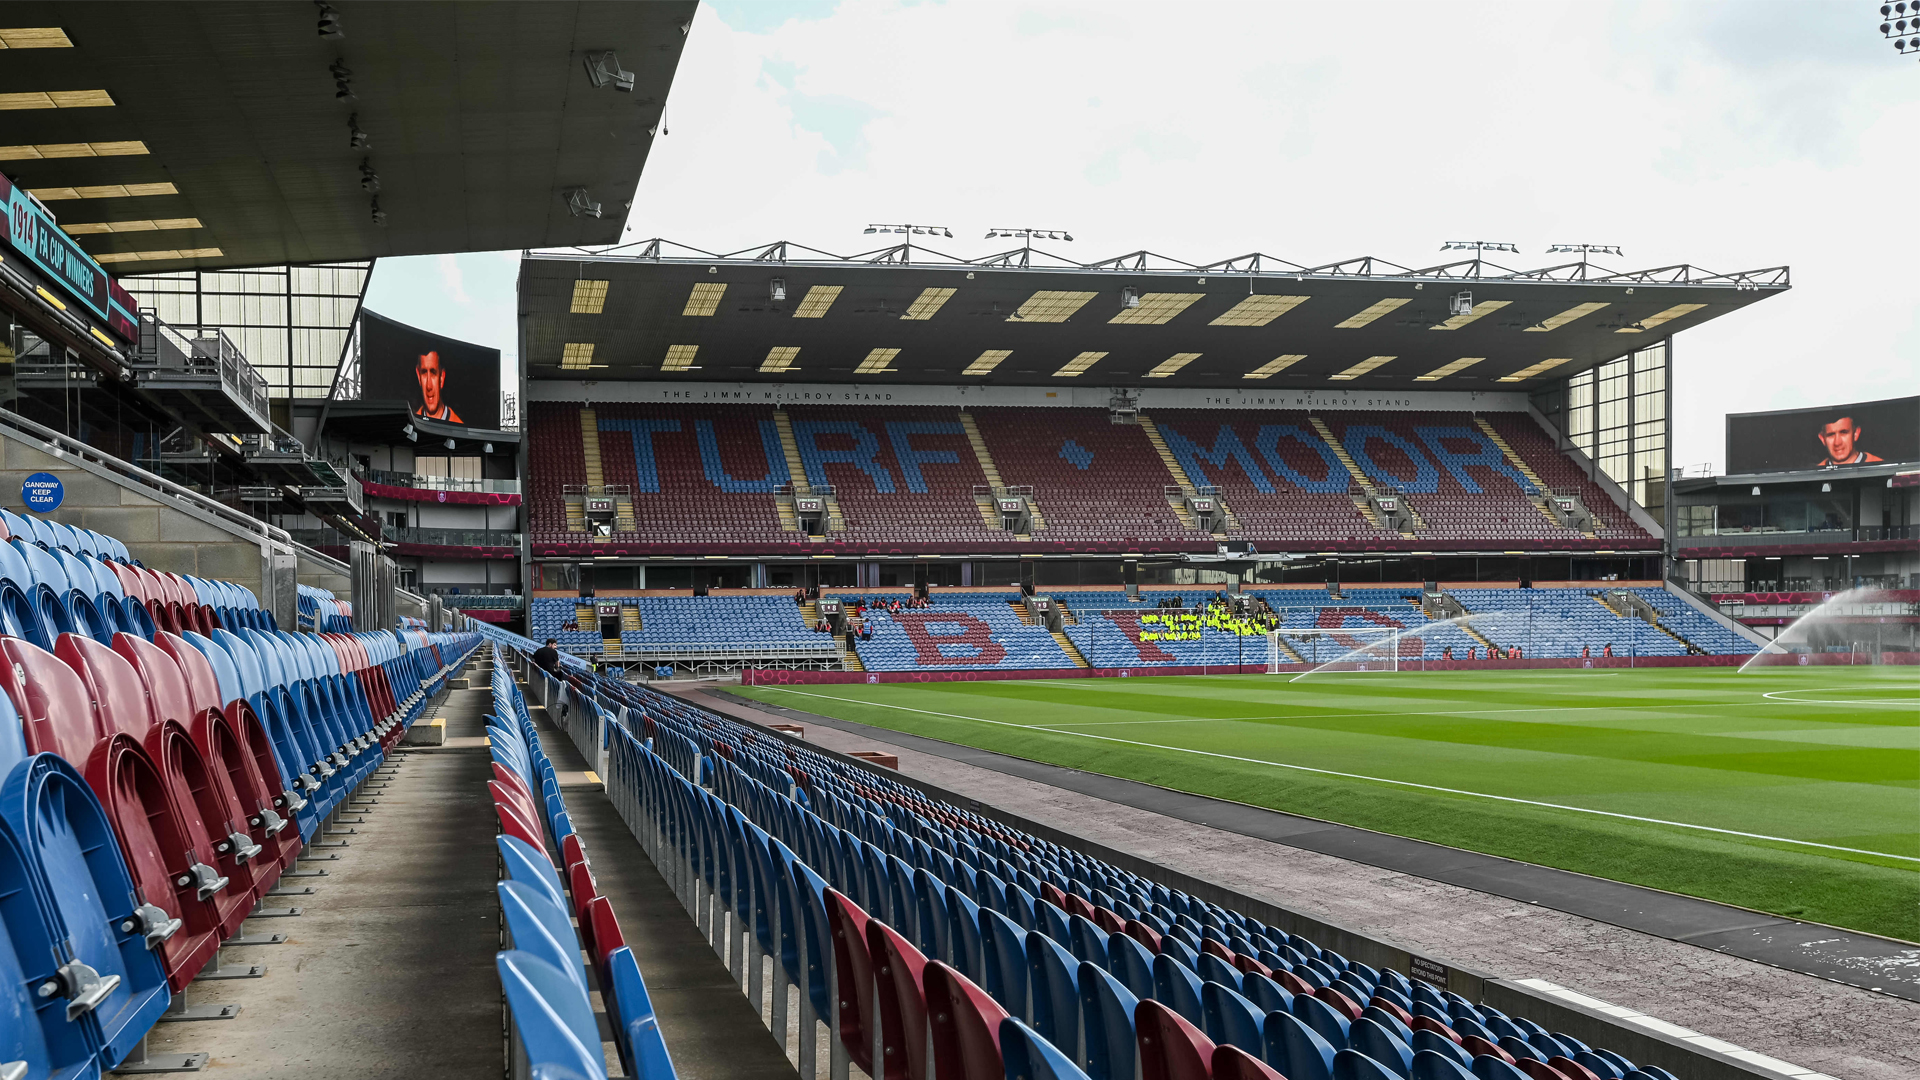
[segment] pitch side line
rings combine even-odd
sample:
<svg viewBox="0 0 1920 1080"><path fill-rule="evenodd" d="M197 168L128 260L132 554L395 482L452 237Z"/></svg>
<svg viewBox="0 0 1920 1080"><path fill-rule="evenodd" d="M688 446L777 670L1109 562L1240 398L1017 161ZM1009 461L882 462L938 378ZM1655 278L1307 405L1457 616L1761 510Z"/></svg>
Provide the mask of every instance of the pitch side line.
<svg viewBox="0 0 1920 1080"><path fill-rule="evenodd" d="M1026 730L1038 730L1107 742L1183 753L1349 779L1354 779L1410 788L1590 814L1623 820L1657 824L1746 838L1804 846L1917 863L1920 858L1674 821L1391 779L1297 765L1288 763L1058 729L1041 725L1029 725L861 700L855 704ZM849 699L794 690L785 687L769 686L764 688L805 697L845 702Z"/></svg>

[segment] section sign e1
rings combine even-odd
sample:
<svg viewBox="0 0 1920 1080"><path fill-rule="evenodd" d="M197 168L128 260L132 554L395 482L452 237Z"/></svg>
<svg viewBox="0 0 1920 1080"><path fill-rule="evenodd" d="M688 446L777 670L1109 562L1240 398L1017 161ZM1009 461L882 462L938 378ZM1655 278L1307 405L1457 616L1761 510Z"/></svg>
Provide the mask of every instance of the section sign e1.
<svg viewBox="0 0 1920 1080"><path fill-rule="evenodd" d="M0 201L4 201L5 217L0 222L0 242L40 271L54 285L104 323L110 332L124 343L136 342L138 321L136 302L97 262L74 242L29 194L0 173Z"/></svg>

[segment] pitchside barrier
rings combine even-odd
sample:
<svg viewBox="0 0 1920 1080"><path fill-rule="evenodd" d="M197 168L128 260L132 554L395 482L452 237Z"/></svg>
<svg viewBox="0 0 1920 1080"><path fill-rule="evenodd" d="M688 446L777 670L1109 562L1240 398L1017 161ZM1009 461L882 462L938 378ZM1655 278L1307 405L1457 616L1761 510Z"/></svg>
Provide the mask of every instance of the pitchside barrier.
<svg viewBox="0 0 1920 1080"><path fill-rule="evenodd" d="M741 673L742 686L764 686L918 682L990 681L1164 676L1172 675L1297 674L1313 671L1326 665L1306 664L1281 664L1275 671L1264 664L1066 669L889 671L877 672L745 669ZM1717 656L1556 658L1483 661L1401 660L1400 674L1428 671L1652 668L1738 666L1752 658L1746 655ZM1847 664L1850 654L1812 654L1807 661L1812 664ZM1920 654L1886 654L1915 658L1885 663L1920 663ZM1864 656L1852 662L1866 664Z"/></svg>
<svg viewBox="0 0 1920 1080"><path fill-rule="evenodd" d="M602 695L581 691L540 671L510 652L513 666L524 673L529 698L542 703L588 761L594 762L608 797L633 835L749 998L757 1002L768 989L773 1003L767 1021L785 1046L789 1008L799 1012L798 1068L803 1077L816 1077L814 1024L828 1025L832 1077L849 1075L841 1041L839 964L826 962L826 927L815 917L783 934L784 903L767 903L773 938L791 942L787 955L766 953L717 886L724 878L738 891L751 891L761 878L729 864L721 831L704 828L688 800L715 801L718 763L708 761L693 741L662 728L648 740L639 716ZM986 804L969 797L770 729L756 728L774 738L1083 854L1329 947L1354 960L1422 980L1461 996L1668 1070L1683 1080L1778 1080L1780 1072L1760 1069L1718 1048L1730 1045L1651 1018L1636 1024L1641 1014L1535 979L1512 981L1226 888ZM870 673L908 682L913 675L969 676L983 673ZM824 976L823 994L809 991L812 970ZM868 674L778 671L769 676ZM772 958L772 987L764 986L762 963ZM742 722L702 708L720 726ZM815 880L792 856L796 875ZM667 789L685 785L684 796L673 798ZM1509 664L1551 667L1552 660ZM1698 661L1720 658L1681 657L1667 660Z"/></svg>

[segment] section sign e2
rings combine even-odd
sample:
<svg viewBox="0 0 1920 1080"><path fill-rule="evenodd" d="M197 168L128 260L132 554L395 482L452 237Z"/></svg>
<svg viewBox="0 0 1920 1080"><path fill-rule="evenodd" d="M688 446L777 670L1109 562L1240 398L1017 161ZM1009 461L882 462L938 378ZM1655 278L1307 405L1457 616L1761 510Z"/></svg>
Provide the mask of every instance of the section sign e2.
<svg viewBox="0 0 1920 1080"><path fill-rule="evenodd" d="M5 217L0 222L0 242L40 271L54 285L104 323L110 332L126 344L137 341L137 303L99 264L70 238L29 194L0 173L0 201L4 201Z"/></svg>
<svg viewBox="0 0 1920 1080"><path fill-rule="evenodd" d="M47 513L59 508L64 498L64 485L56 475L44 472L30 474L23 482L22 493L23 503L28 510L40 513Z"/></svg>

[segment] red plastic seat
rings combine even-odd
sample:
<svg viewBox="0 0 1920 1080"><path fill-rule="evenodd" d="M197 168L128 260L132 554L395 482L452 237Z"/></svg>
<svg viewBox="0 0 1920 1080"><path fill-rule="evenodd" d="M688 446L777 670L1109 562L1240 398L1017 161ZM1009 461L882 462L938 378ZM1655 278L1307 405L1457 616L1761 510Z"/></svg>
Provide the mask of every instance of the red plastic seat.
<svg viewBox="0 0 1920 1080"><path fill-rule="evenodd" d="M542 832L529 818L509 802L504 802L496 798L496 812L503 833L518 838L542 852L547 850Z"/></svg>
<svg viewBox="0 0 1920 1080"><path fill-rule="evenodd" d="M872 1031L873 967L867 941L867 929L870 919L866 912L836 890L828 888L825 893L825 905L831 933L838 995L838 1036L849 1057L863 1072L872 1073Z"/></svg>
<svg viewBox="0 0 1920 1080"><path fill-rule="evenodd" d="M605 966L609 954L625 945L624 937L610 902L605 896L598 896L587 905L587 917L584 924L589 930L593 952L596 963Z"/></svg>
<svg viewBox="0 0 1920 1080"><path fill-rule="evenodd" d="M1429 1016L1415 1016L1409 1021L1404 1021L1412 1031L1426 1030L1434 1033L1456 1044L1462 1044L1462 1037L1447 1025ZM1376 1001L1375 1004L1384 1007L1392 1002ZM1392 1013L1397 1016L1402 1012L1396 1008Z"/></svg>
<svg viewBox="0 0 1920 1080"><path fill-rule="evenodd" d="M1150 999L1139 1002L1135 1009L1134 1022L1141 1067L1140 1080L1205 1080L1209 1077L1215 1046L1201 1031L1162 1003Z"/></svg>
<svg viewBox="0 0 1920 1080"><path fill-rule="evenodd" d="M924 969L923 980L933 1059L938 1063L940 1080L1002 1080L1005 1071L999 1050L999 1026L1010 1015L983 990L956 970L940 962L930 960ZM949 1067L958 1063L957 1073Z"/></svg>
<svg viewBox="0 0 1920 1080"><path fill-rule="evenodd" d="M205 771L204 790L198 794L204 812L218 813L207 822L225 830L225 850L244 866L257 899L280 876L282 845L277 835L269 837L259 811L270 805L250 756L222 717L218 725L224 730L209 740L202 711L195 707L187 679L174 657L158 645L124 632L114 635L113 652L128 662L147 691L148 719L152 725L173 725L162 738L185 737ZM190 775L196 767L190 760L182 765L182 773Z"/></svg>
<svg viewBox="0 0 1920 1080"><path fill-rule="evenodd" d="M570 895L576 910L576 917L584 921L587 905L599 897L596 882L587 864L581 860L567 864L565 877Z"/></svg>
<svg viewBox="0 0 1920 1080"><path fill-rule="evenodd" d="M497 806L506 808L516 813L529 828L533 827L532 823L540 820L537 806L523 788L518 788L500 781L490 781L488 786L495 800ZM531 839L527 841L544 851L545 847L542 841Z"/></svg>
<svg viewBox="0 0 1920 1080"><path fill-rule="evenodd" d="M1217 1045L1214 1050L1211 1061L1211 1075L1214 1080L1288 1080L1282 1074L1238 1047L1229 1045Z"/></svg>
<svg viewBox="0 0 1920 1080"><path fill-rule="evenodd" d="M1359 1019L1362 1009L1343 993L1330 987L1315 988L1312 995L1332 1007L1350 1022Z"/></svg>
<svg viewBox="0 0 1920 1080"><path fill-rule="evenodd" d="M1490 1041L1475 1035L1465 1035L1460 1038L1460 1046L1472 1057L1486 1055L1495 1057L1510 1065L1515 1063L1515 1058L1506 1051Z"/></svg>
<svg viewBox="0 0 1920 1080"><path fill-rule="evenodd" d="M1564 1073L1545 1062L1530 1058L1520 1058L1515 1063L1518 1068L1534 1080L1573 1080L1573 1078Z"/></svg>
<svg viewBox="0 0 1920 1080"><path fill-rule="evenodd" d="M1137 941L1150 952L1156 954L1162 951L1162 936L1151 928L1136 920L1128 920L1123 927L1123 932L1129 937Z"/></svg>
<svg viewBox="0 0 1920 1080"><path fill-rule="evenodd" d="M182 989L212 957L223 935L220 908L198 894L208 877L194 872L193 865L202 863L159 770L139 741L130 735L103 733L85 682L62 660L22 639L0 637L0 683L23 719L29 751L55 753L82 770L111 821L125 862L143 898L184 923L162 946L169 983L176 992Z"/></svg>
<svg viewBox="0 0 1920 1080"><path fill-rule="evenodd" d="M290 778L282 776L268 732L249 706L223 711L217 676L204 654L176 635L157 632L154 643L176 662L186 680L191 714L188 730L208 760L219 762L227 769L235 791L244 806L260 812L250 812L249 819L256 841L273 853L274 860L282 870L298 856L302 843L286 798ZM276 828L273 823L276 818L287 823Z"/></svg>
<svg viewBox="0 0 1920 1080"><path fill-rule="evenodd" d="M912 944L886 924L870 920L867 929L868 949L873 961L874 986L878 1004L883 1076L878 1080L927 1080L927 1005L924 992L924 973L929 961Z"/></svg>
<svg viewBox="0 0 1920 1080"><path fill-rule="evenodd" d="M1547 1064L1564 1075L1570 1080L1599 1080L1596 1074L1585 1066L1570 1058L1560 1055L1555 1055L1548 1060Z"/></svg>

